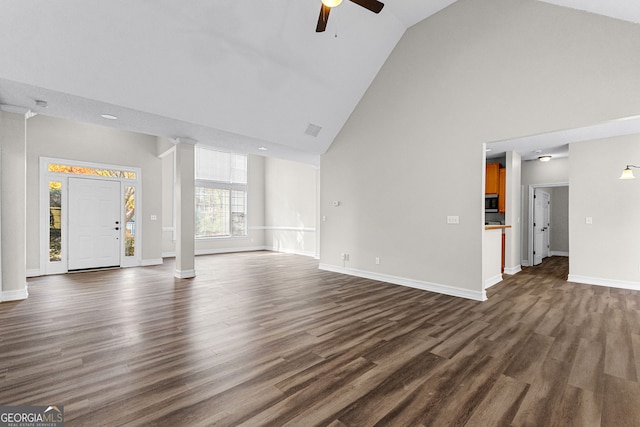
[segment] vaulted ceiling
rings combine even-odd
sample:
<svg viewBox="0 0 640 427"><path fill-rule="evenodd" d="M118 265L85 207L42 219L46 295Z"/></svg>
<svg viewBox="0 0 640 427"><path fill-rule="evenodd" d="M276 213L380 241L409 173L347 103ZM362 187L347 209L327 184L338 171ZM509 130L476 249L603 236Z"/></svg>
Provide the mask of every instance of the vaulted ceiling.
<svg viewBox="0 0 640 427"><path fill-rule="evenodd" d="M332 11L326 33L315 33L321 0L208 1L204 0L112 0L108 1L66 0L57 2L0 0L0 104L25 108L41 114L106 125L166 137L188 137L202 143L243 152L275 156L315 164L330 145L407 28L452 4L456 0L389 0L380 14L374 14L348 0ZM640 2L627 0L554 0L547 2L640 23ZM116 115L119 120L107 121L100 114ZM46 101L47 107L36 105L37 100Z"/></svg>

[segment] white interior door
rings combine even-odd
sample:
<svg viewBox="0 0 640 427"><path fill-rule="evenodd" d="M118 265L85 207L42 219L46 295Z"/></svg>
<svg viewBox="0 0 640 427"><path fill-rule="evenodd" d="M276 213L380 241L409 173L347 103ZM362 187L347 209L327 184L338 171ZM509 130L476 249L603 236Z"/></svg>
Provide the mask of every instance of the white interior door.
<svg viewBox="0 0 640 427"><path fill-rule="evenodd" d="M544 191L536 190L534 197L533 244L533 265L539 265L542 261L543 258L548 256L549 226L549 211L550 195Z"/></svg>
<svg viewBox="0 0 640 427"><path fill-rule="evenodd" d="M543 217L543 230L542 238L543 236L542 249L542 257L545 258L549 256L550 248L550 196L547 192L542 192L542 196L543 202L542 201Z"/></svg>
<svg viewBox="0 0 640 427"><path fill-rule="evenodd" d="M74 270L120 266L121 208L121 182L96 179L74 178L69 178L68 189L68 228L69 232L68 243L68 270Z"/></svg>

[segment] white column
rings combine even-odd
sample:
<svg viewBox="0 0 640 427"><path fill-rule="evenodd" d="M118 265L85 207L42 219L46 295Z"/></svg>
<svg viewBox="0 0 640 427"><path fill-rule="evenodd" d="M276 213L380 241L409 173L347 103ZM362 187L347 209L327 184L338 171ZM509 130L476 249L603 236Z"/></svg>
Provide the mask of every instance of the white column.
<svg viewBox="0 0 640 427"><path fill-rule="evenodd" d="M506 230L505 274L515 274L521 270L521 234L523 229L523 225L521 221L522 214L521 209L521 156L515 152L511 151L506 153L506 205L505 224L513 226Z"/></svg>
<svg viewBox="0 0 640 427"><path fill-rule="evenodd" d="M0 258L1 264L0 301L7 301L25 299L28 295L26 277L26 111L7 110L7 106L2 106L0 113L0 149L2 153L0 163L0 183L2 203L0 207Z"/></svg>
<svg viewBox="0 0 640 427"><path fill-rule="evenodd" d="M177 143L175 154L176 158L175 183L176 223L176 264L175 277L180 279L196 277L195 266L195 183L194 177L195 165L194 153L195 141L185 138L178 138L173 141Z"/></svg>

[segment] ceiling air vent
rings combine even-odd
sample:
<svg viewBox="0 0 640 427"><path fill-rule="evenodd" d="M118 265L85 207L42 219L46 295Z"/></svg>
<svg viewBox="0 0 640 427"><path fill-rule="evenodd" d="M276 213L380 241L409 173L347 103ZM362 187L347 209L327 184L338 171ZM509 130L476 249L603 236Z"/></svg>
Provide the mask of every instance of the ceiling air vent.
<svg viewBox="0 0 640 427"><path fill-rule="evenodd" d="M322 128L323 127L310 123L309 123L307 128L305 132L306 135L311 135L309 136L317 137Z"/></svg>

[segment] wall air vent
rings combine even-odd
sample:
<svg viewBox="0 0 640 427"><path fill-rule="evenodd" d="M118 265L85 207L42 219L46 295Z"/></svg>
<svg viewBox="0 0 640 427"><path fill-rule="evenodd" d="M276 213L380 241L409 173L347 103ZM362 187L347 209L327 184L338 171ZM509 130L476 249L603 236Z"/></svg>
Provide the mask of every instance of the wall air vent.
<svg viewBox="0 0 640 427"><path fill-rule="evenodd" d="M311 135L309 136L317 137L322 128L323 127L310 123L309 123L307 128L305 132L306 135Z"/></svg>

